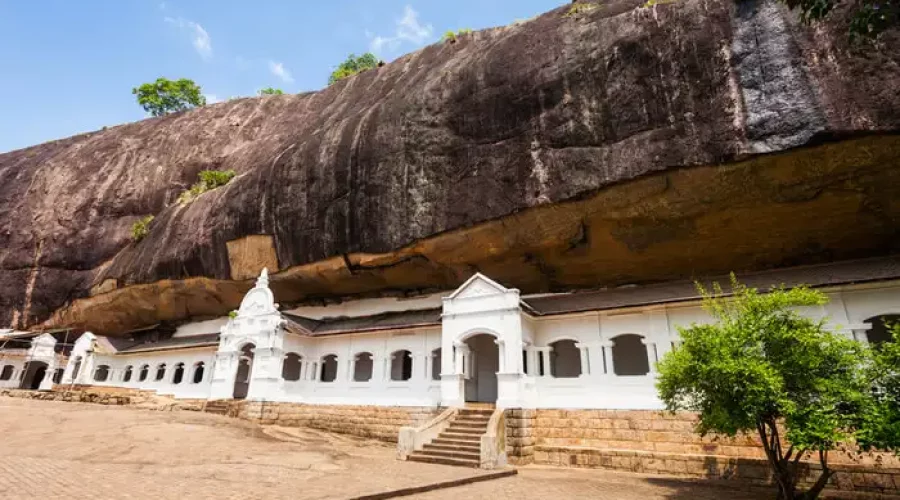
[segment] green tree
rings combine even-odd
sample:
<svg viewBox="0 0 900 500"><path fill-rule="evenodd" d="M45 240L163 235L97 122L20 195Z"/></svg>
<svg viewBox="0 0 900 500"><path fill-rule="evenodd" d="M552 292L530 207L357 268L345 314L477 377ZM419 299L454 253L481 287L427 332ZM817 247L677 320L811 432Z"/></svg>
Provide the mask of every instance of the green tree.
<svg viewBox="0 0 900 500"><path fill-rule="evenodd" d="M281 95L285 93L280 89L273 88L271 87L267 87L269 88L264 88L259 90L258 93L259 96L276 95Z"/></svg>
<svg viewBox="0 0 900 500"><path fill-rule="evenodd" d="M205 105L207 101L201 92L201 88L196 83L189 79L170 80L165 78L158 78L155 82L147 83L133 89L132 93L137 96L137 103L153 116L161 116L166 114L185 110Z"/></svg>
<svg viewBox="0 0 900 500"><path fill-rule="evenodd" d="M366 53L358 57L352 54L333 71L329 78L329 85L364 71L378 66L379 62L375 56L371 53Z"/></svg>
<svg viewBox="0 0 900 500"><path fill-rule="evenodd" d="M870 411L863 417L857 438L860 445L865 449L874 449L900 451L900 324L893 324L892 329L893 342L886 342L873 348L873 359L870 376L874 386L872 405Z"/></svg>
<svg viewBox="0 0 900 500"><path fill-rule="evenodd" d="M741 432L757 433L761 441L781 499L815 499L835 472L828 467L828 452L839 444L852 442L863 433L860 425L871 418L873 381L869 350L861 344L826 329L824 320L811 320L794 311L793 307L822 305L827 299L822 293L805 288L779 289L763 294L741 285L732 277L733 298L725 298L717 285L711 293L701 288L705 308L715 319L716 323L680 329L682 344L664 357L659 364L658 391L668 410L686 410L699 412L698 432L733 436ZM808 491L798 492L799 462L804 456L817 458L822 467L821 475ZM872 445L884 445L883 436L872 431Z"/></svg>
<svg viewBox="0 0 900 500"><path fill-rule="evenodd" d="M900 23L900 0L782 0L791 10L798 10L802 20L807 23L824 19L845 1L849 6L849 32L851 39L873 39L889 28Z"/></svg>

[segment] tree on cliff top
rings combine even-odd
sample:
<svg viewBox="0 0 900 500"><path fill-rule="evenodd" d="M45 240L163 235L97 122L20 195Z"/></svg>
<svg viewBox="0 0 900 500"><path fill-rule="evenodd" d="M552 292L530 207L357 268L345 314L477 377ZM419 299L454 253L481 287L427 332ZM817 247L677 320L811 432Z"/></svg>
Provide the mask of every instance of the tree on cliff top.
<svg viewBox="0 0 900 500"><path fill-rule="evenodd" d="M743 432L758 434L773 475L780 499L815 499L835 472L828 467L828 452L840 444L858 442L864 446L896 447L897 429L871 429L871 424L877 420L873 411L878 408L889 411L890 404L879 404L874 396L888 378L874 371L873 353L863 345L826 329L824 320L815 321L799 315L792 307L822 305L828 300L822 293L802 287L789 290L777 289L766 295L742 286L732 276L733 298L724 298L718 285L712 293L702 289L705 309L715 318L717 323L680 329L682 344L667 355L659 364L658 390L669 411L686 410L699 412L698 432L733 436ZM817 459L822 467L820 476L808 491L799 492L801 457Z"/></svg>
<svg viewBox="0 0 900 500"><path fill-rule="evenodd" d="M354 75L369 69L377 67L380 64L374 54L370 53L366 53L358 57L351 53L346 60L339 65L337 69L333 71L329 78L329 85L343 79Z"/></svg>
<svg viewBox="0 0 900 500"><path fill-rule="evenodd" d="M133 89L132 93L137 96L137 102L147 112L156 117L205 105L207 99L202 95L200 86L189 79L180 79L175 81L164 78L159 78L154 82L146 83Z"/></svg>
<svg viewBox="0 0 900 500"><path fill-rule="evenodd" d="M281 89L271 88L273 87L268 87L259 90L258 93L259 96L276 95L283 95L284 93Z"/></svg>
<svg viewBox="0 0 900 500"><path fill-rule="evenodd" d="M852 0L850 9L849 28L851 39L873 39L887 29L900 23L900 0ZM842 0L781 0L792 10L799 10L801 19L807 23L814 21L822 20L838 7Z"/></svg>

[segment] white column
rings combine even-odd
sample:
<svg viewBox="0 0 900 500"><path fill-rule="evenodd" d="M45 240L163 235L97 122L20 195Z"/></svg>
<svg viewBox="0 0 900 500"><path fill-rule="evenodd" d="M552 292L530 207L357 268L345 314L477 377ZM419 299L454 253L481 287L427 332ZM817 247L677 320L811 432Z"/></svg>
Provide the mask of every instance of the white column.
<svg viewBox="0 0 900 500"><path fill-rule="evenodd" d="M603 351L603 358L605 362L605 375L610 376L614 376L615 374L614 360L612 354L612 348L614 344L612 341L605 341L600 344Z"/></svg>
<svg viewBox="0 0 900 500"><path fill-rule="evenodd" d="M581 376L585 376L590 375L591 371L590 361L588 349L590 348L586 345L579 342L574 345L579 349L581 365Z"/></svg>
<svg viewBox="0 0 900 500"><path fill-rule="evenodd" d="M550 357L549 355L552 348L550 347L539 347L538 350L543 361L543 372L542 376L546 377L550 377L552 372L550 362Z"/></svg>
<svg viewBox="0 0 900 500"><path fill-rule="evenodd" d="M645 346L645 349L648 360L649 374L656 374L656 367L655 365L657 361L656 342L647 341L647 339L641 339L641 343Z"/></svg>
<svg viewBox="0 0 900 500"><path fill-rule="evenodd" d="M506 362L505 347L505 343L502 339L497 339L493 342L498 346L498 373L506 373Z"/></svg>
<svg viewBox="0 0 900 500"><path fill-rule="evenodd" d="M454 373L458 375L465 375L466 372L465 367L465 361L468 354L469 350L468 346L462 343L455 344L454 361Z"/></svg>

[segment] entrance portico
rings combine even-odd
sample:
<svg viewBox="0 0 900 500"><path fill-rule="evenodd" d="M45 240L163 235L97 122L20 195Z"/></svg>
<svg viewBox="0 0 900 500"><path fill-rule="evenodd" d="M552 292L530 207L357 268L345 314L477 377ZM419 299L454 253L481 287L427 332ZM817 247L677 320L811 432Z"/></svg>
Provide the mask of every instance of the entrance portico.
<svg viewBox="0 0 900 500"><path fill-rule="evenodd" d="M467 402L495 402L499 408L523 407L523 372L522 367L523 328L518 289L508 289L479 273L473 276L451 295L443 299L441 365L444 370L441 374L441 402L443 406L462 407Z"/></svg>

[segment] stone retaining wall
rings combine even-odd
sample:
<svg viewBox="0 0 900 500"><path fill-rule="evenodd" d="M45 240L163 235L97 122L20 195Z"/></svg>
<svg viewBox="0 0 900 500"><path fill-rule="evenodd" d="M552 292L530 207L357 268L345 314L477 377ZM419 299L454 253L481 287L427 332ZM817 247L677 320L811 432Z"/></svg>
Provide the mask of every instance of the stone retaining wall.
<svg viewBox="0 0 900 500"><path fill-rule="evenodd" d="M88 403L108 405L128 405L132 403L132 396L127 394L102 393L80 390L50 391L39 391L12 389L0 390L0 396L51 401L59 401Z"/></svg>
<svg viewBox="0 0 900 500"><path fill-rule="evenodd" d="M693 431L697 416L690 413L673 414L655 411L588 410L535 410L507 409L507 453L511 463L522 465L530 463L571 467L590 467L715 479L737 480L749 484L767 484L770 479L764 453L757 437L748 435L735 437L711 436L701 437ZM900 494L900 460L891 453L859 454L852 450L830 452L829 464L838 472L832 479L830 487L836 490L866 493L883 493ZM818 462L811 460L802 465L805 471L804 480L811 484L820 471Z"/></svg>
<svg viewBox="0 0 900 500"><path fill-rule="evenodd" d="M397 442L400 428L404 426L416 426L421 425L440 413L440 409L433 407L388 407L366 406L322 405L251 401L246 401L238 410L236 415L240 418L255 421L264 424L273 424L289 426L301 426L393 442Z"/></svg>

